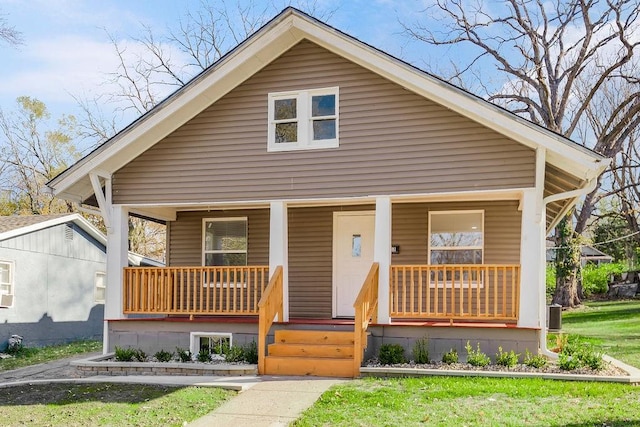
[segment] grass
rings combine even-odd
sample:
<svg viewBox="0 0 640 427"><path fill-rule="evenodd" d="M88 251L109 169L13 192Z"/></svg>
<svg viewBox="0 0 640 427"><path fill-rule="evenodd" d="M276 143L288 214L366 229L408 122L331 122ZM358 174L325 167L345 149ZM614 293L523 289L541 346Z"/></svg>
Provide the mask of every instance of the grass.
<svg viewBox="0 0 640 427"><path fill-rule="evenodd" d="M40 348L30 347L25 347L14 357L6 359L0 359L0 371L10 370L68 357L79 354L98 351L102 350L102 341L86 340L84 341L78 341L67 344L44 347Z"/></svg>
<svg viewBox="0 0 640 427"><path fill-rule="evenodd" d="M640 425L640 412L634 410L640 397L640 388L621 384L590 382L576 382L535 379L506 379L450 377L426 377L422 378L384 379L365 378L336 386L323 394L313 407L304 412L292 425L297 427L312 426L448 426L455 425L476 426L497 425L504 426L527 425L621 426Z"/></svg>
<svg viewBox="0 0 640 427"><path fill-rule="evenodd" d="M413 426L446 426L457 425L474 426L497 425L505 426L536 425L563 426L640 426L640 413L635 409L640 398L640 387L612 383L559 381L539 379L516 379L441 377L386 379L367 378L336 386L324 393L316 404L304 413L293 425L297 427L314 426L390 426L394 425ZM588 302L585 307L563 313L563 332L593 344L605 353L634 366L640 367L640 301L618 301L614 302Z"/></svg>
<svg viewBox="0 0 640 427"><path fill-rule="evenodd" d="M633 366L640 368L640 312L640 300L624 301L586 302L584 308L563 312L562 323L562 332L571 335L577 335L584 340L592 343L604 353Z"/></svg>
<svg viewBox="0 0 640 427"><path fill-rule="evenodd" d="M82 426L181 426L208 413L236 394L234 392L213 388L155 386L128 384L88 384L83 385L63 384L51 384L14 387L0 389L0 411L2 415L2 425Z"/></svg>

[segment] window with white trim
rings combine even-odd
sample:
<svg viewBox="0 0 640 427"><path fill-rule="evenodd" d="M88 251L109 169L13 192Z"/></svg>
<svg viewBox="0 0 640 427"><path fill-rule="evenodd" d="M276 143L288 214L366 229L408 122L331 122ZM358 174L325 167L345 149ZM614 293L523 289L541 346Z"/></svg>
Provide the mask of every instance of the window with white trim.
<svg viewBox="0 0 640 427"><path fill-rule="evenodd" d="M201 353L209 354L212 359L224 359L225 350L226 350L232 346L232 333L220 332L190 332L190 350L192 355L195 356Z"/></svg>
<svg viewBox="0 0 640 427"><path fill-rule="evenodd" d="M225 218L203 219L203 266L247 266L247 217L236 217L234 218Z"/></svg>
<svg viewBox="0 0 640 427"><path fill-rule="evenodd" d="M14 282L13 274L14 276L14 263L10 261L0 261L0 305L7 306L13 306L14 285L13 280Z"/></svg>
<svg viewBox="0 0 640 427"><path fill-rule="evenodd" d="M470 264L482 264L484 251L484 211L479 210L471 211L441 211L429 212L429 244L428 253L429 263L433 265ZM478 284L477 272L473 270L453 270L447 272L446 278L441 271L438 280L450 283L471 283Z"/></svg>
<svg viewBox="0 0 640 427"><path fill-rule="evenodd" d="M289 92L269 93L268 98L268 113L269 117L268 142L268 152L312 149L335 148L339 147L339 87L327 88Z"/></svg>
<svg viewBox="0 0 640 427"><path fill-rule="evenodd" d="M106 272L96 272L95 277L94 301L94 302L100 304L105 304L106 292Z"/></svg>

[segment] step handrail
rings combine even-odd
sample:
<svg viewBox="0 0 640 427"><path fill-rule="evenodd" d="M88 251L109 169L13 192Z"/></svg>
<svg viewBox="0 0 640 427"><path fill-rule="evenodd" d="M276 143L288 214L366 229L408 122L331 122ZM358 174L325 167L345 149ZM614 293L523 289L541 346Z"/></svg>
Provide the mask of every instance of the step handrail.
<svg viewBox="0 0 640 427"><path fill-rule="evenodd" d="M370 322L377 323L378 302L379 262L374 262L371 267L367 276L354 303L355 312L354 331L354 377L360 376L360 367L362 362L364 350L367 348L367 330Z"/></svg>
<svg viewBox="0 0 640 427"><path fill-rule="evenodd" d="M280 264L276 268L258 304L259 316L258 347L258 371L262 376L265 372L265 362L266 340L267 336L276 316L281 322L283 319L283 268Z"/></svg>

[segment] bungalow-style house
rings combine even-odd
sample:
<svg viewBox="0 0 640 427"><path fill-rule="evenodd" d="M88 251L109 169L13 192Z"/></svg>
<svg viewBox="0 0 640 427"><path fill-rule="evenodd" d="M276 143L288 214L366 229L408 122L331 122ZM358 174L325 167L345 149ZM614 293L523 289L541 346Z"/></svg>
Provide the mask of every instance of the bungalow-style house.
<svg viewBox="0 0 640 427"><path fill-rule="evenodd" d="M106 283L106 236L79 214L59 214L55 215L21 216L0 216L0 349L4 349L11 335L21 335L24 339L23 344L29 346L40 346L62 343L80 339L98 339L103 336L105 287ZM161 265L131 252L128 265Z"/></svg>
<svg viewBox="0 0 640 427"><path fill-rule="evenodd" d="M382 343L402 343L409 351L416 339L427 337L432 359L455 347L460 353L468 340L492 355L500 344L506 350L545 352L545 236L584 192L590 191L608 161L595 153L359 41L295 9L287 9L167 99L47 184L58 197L98 207L108 227L106 314L108 333L105 352L119 345L151 350L198 347L222 338L241 344L254 339L259 343L259 373L358 376L362 358L373 355ZM167 223L167 266L162 268L127 268L127 219L132 214Z"/></svg>

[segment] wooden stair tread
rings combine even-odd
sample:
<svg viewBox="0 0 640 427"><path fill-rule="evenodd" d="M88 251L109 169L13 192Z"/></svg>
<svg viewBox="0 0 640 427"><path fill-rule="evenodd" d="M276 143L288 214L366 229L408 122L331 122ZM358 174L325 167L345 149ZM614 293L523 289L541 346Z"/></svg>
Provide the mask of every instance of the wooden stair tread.
<svg viewBox="0 0 640 427"><path fill-rule="evenodd" d="M353 345L339 344L312 344L290 343L276 343L268 345L268 351L269 355L278 356L320 357L333 358L353 358L354 350Z"/></svg>
<svg viewBox="0 0 640 427"><path fill-rule="evenodd" d="M353 345L354 341L354 333L350 331L336 331L314 330L277 330L275 333L275 343L317 344Z"/></svg>
<svg viewBox="0 0 640 427"><path fill-rule="evenodd" d="M270 356L265 357L265 365L266 373L272 375L304 375L334 377L353 377L353 358L308 357Z"/></svg>

